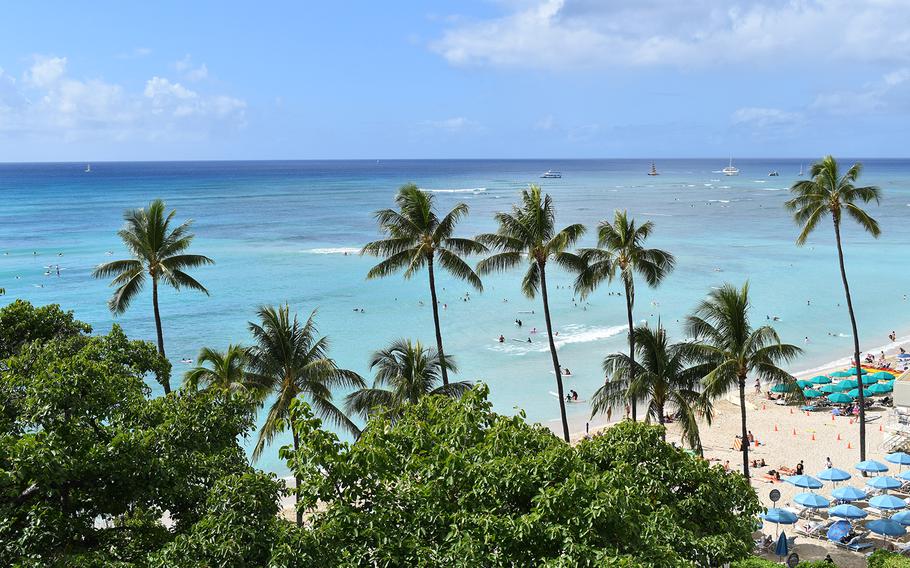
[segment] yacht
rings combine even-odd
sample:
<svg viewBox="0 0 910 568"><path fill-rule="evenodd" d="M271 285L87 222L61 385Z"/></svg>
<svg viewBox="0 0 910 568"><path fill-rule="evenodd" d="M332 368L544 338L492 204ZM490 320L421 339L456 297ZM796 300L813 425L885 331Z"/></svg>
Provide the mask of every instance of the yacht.
<svg viewBox="0 0 910 568"><path fill-rule="evenodd" d="M91 165L89 164L87 164L85 169L84 172L87 173L91 173Z"/></svg>
<svg viewBox="0 0 910 568"><path fill-rule="evenodd" d="M546 171L539 177L544 178L560 178L562 177L561 172L557 171L549 170Z"/></svg>
<svg viewBox="0 0 910 568"><path fill-rule="evenodd" d="M800 169L798 175L798 176L802 176L804 175L803 164L800 165Z"/></svg>
<svg viewBox="0 0 910 568"><path fill-rule="evenodd" d="M656 171L656 167L653 161L652 161L651 165L651 169L648 173L649 176L656 176L660 174Z"/></svg>
<svg viewBox="0 0 910 568"><path fill-rule="evenodd" d="M727 176L732 176L739 175L740 170L732 165L732 156L727 167L723 168L722 173Z"/></svg>

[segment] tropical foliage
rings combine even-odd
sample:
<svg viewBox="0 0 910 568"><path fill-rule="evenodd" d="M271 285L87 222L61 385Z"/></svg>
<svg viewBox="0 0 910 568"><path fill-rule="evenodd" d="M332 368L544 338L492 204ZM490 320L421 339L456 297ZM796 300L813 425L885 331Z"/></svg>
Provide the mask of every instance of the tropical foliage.
<svg viewBox="0 0 910 568"><path fill-rule="evenodd" d="M437 264L457 278L466 281L479 291L483 289L481 280L465 260L464 256L486 252L486 247L477 241L453 236L457 223L468 214L469 208L465 203L459 203L441 219L436 214L433 194L422 190L413 184L407 184L399 189L395 200L399 210L385 209L375 212L375 217L381 230L388 238L368 243L363 248L361 253L385 258L368 272L367 278L381 278L403 269L405 278L409 278L422 268L427 267L438 354L441 362L445 358L439 316L439 302L437 298L435 271ZM440 363L443 384L448 384L447 366Z"/></svg>
<svg viewBox="0 0 910 568"><path fill-rule="evenodd" d="M481 261L478 265L478 271L482 274L507 270L526 264L527 268L521 284L521 290L528 298L533 298L539 293L542 299L550 353L557 384L557 390L564 440L569 442L569 429L566 415L562 371L555 346L547 290L546 269L550 261L569 269L579 271L583 266L582 260L568 251L586 231L582 224L570 225L560 230L556 230L555 207L550 196L542 193L540 187L532 184L522 192L520 204L513 206L512 213L496 213L495 218L498 225L497 232L479 235L476 240L499 252Z"/></svg>
<svg viewBox="0 0 910 568"><path fill-rule="evenodd" d="M739 288L728 283L717 289L712 290L707 299L701 302L686 322L687 333L698 342L688 347L691 357L710 368L703 378L704 395L713 399L724 397L732 390L738 390L742 440L748 440L747 416L745 398L746 379L749 374L766 382L790 384L794 392L802 392L795 384L795 378L777 365L792 361L801 353L801 349L793 345L781 343L779 336L772 326L765 325L754 329L750 323L749 314L751 308L748 282ZM749 478L748 443L742 443L744 477Z"/></svg>
<svg viewBox="0 0 910 568"><path fill-rule="evenodd" d="M197 366L184 373L184 387L193 390L197 390L201 388L243 392L248 394L255 399L261 399L265 392L263 387L249 371L250 359L249 349L239 345L230 344L223 352L207 347L201 349L197 359Z"/></svg>
<svg viewBox="0 0 910 568"><path fill-rule="evenodd" d="M879 225L860 205L864 203L880 203L881 189L875 186L855 186L862 171L862 164L854 163L843 175L836 160L829 155L813 165L810 171L811 179L798 181L791 188L792 198L786 202L787 209L793 212L794 219L802 228L797 240L797 245L804 245L821 220L828 217L832 219L842 281L852 328L855 366L857 370L857 381L861 383L860 344L857 323L844 262L841 231L844 214L855 221L864 231L877 238L881 232ZM860 459L866 460L865 411L863 389L859 389Z"/></svg>
<svg viewBox="0 0 910 568"><path fill-rule="evenodd" d="M152 285L152 301L156 327L158 350L163 358L165 351L158 297L158 285L162 282L176 289L187 288L208 294L208 290L185 270L215 263L211 258L186 252L195 237L190 231L192 220L186 221L172 228L175 210L166 213L165 204L160 200L153 200L146 209L128 210L124 216L126 224L118 233L132 258L110 262L97 266L92 275L97 278L113 277L111 286L117 288L107 304L113 314L122 314L143 288L148 276ZM170 392L170 382L159 378L166 394Z"/></svg>
<svg viewBox="0 0 910 568"><path fill-rule="evenodd" d="M401 415L406 405L416 404L422 397L436 395L458 398L471 387L471 383L464 381L442 384L442 364L437 352L433 349L424 346L420 343L402 339L394 342L386 348L374 353L371 359L370 368L376 372L372 388L362 388L348 395L345 405L347 412L367 418L380 410L393 419ZM455 372L456 366L450 355L442 359L448 369Z"/></svg>
<svg viewBox="0 0 910 568"><path fill-rule="evenodd" d="M711 402L701 394L701 379L711 370L707 364L691 365L692 354L688 343L670 344L665 329L659 325L656 330L645 325L636 327L633 332L638 357L637 361L624 353L609 354L603 361L603 368L609 380L595 392L591 402L592 414L611 411L615 407L621 407L630 400L648 400L646 420L655 420L663 427L667 415L672 409L672 419L679 423L683 438L691 448L702 451L698 425L699 418L711 419Z"/></svg>
<svg viewBox="0 0 910 568"><path fill-rule="evenodd" d="M605 220L598 225L598 248L584 248L578 252L585 265L576 279L575 287L582 297L586 296L604 281L611 282L618 272L623 284L629 333L629 382L634 384L637 368L634 363L636 353L633 312L635 299L634 274L640 275L651 288L658 286L675 267L675 257L664 250L645 247L645 242L653 231L654 225L650 220L638 226L634 219L629 218L626 211L615 210L613 223ZM636 419L637 405L642 399L631 398L625 402L630 405L632 420ZM631 394L638 391L626 391Z"/></svg>
<svg viewBox="0 0 910 568"><path fill-rule="evenodd" d="M92 329L90 325L75 319L73 311L64 311L56 304L37 307L24 300L18 299L0 309L0 359L6 358L18 353L22 346L35 341L45 341L60 337L67 337L90 333Z"/></svg>

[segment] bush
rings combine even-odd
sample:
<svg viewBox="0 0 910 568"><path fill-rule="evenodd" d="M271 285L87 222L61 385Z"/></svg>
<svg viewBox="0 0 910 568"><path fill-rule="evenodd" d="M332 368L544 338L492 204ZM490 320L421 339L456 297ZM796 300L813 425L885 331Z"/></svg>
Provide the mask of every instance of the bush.
<svg viewBox="0 0 910 568"><path fill-rule="evenodd" d="M910 558L905 557L897 553L885 551L880 549L875 551L868 560L867 568L910 568Z"/></svg>

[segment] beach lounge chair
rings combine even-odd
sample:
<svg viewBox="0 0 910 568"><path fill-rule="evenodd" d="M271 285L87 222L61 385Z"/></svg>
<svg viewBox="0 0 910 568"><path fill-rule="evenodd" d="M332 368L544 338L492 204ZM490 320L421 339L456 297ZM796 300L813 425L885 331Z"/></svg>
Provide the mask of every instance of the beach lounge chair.
<svg viewBox="0 0 910 568"><path fill-rule="evenodd" d="M825 540L827 531L833 523L833 520L819 520L821 521L802 523L798 525L795 530L796 534L811 538L819 538Z"/></svg>

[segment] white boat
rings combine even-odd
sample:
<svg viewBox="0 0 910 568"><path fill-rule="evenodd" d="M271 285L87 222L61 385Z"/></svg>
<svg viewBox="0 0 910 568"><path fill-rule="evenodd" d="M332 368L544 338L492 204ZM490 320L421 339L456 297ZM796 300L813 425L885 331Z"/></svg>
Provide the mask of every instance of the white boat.
<svg viewBox="0 0 910 568"><path fill-rule="evenodd" d="M798 176L802 176L804 175L803 164L800 165L800 169L798 175Z"/></svg>
<svg viewBox="0 0 910 568"><path fill-rule="evenodd" d="M739 175L740 170L732 165L732 158L731 156L729 164L727 167L723 168L722 173L727 176L732 176Z"/></svg>
<svg viewBox="0 0 910 568"><path fill-rule="evenodd" d="M777 170L773 170L769 172L768 176L771 177L775 177L779 176L779 172Z"/></svg>
<svg viewBox="0 0 910 568"><path fill-rule="evenodd" d="M561 172L557 171L549 170L546 171L539 177L544 178L561 178Z"/></svg>
<svg viewBox="0 0 910 568"><path fill-rule="evenodd" d="M648 173L649 176L655 176L659 175L659 174L656 169L655 163L653 161L651 164L651 169Z"/></svg>
<svg viewBox="0 0 910 568"><path fill-rule="evenodd" d="M87 164L85 169L84 172L86 173L90 173L91 171L91 165L89 164Z"/></svg>

